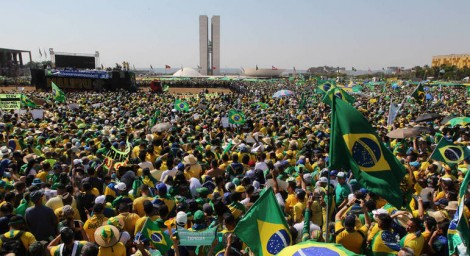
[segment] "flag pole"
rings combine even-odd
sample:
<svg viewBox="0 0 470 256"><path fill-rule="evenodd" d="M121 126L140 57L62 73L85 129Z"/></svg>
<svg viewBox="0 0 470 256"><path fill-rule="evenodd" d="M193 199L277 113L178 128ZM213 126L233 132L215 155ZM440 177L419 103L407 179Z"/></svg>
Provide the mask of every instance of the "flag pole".
<svg viewBox="0 0 470 256"><path fill-rule="evenodd" d="M330 191L331 190L330 185L330 180L331 162L332 154L331 150L333 147L332 148L330 144L329 155L328 171L327 180L328 180L327 185L327 195L326 208L327 206L326 213L326 225L325 242L328 243L330 242L330 231L329 227L330 217L330 202L331 198ZM330 125L331 133L333 133L335 128L334 127L334 120L333 116L335 109L335 104L336 98L333 94L332 101L330 115ZM331 140L330 143L331 145Z"/></svg>
<svg viewBox="0 0 470 256"><path fill-rule="evenodd" d="M436 146L432 152L429 156L427 160L428 162L430 160L432 155L433 155L435 151L438 147L438 146L442 139L444 139L444 136L443 136L436 145Z"/></svg>

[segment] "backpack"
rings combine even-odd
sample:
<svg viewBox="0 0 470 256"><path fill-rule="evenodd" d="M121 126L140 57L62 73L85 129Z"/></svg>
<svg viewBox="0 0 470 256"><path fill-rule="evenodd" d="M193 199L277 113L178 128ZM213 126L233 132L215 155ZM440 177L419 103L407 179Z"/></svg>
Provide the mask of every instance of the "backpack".
<svg viewBox="0 0 470 256"><path fill-rule="evenodd" d="M27 251L20 238L24 233L24 231L19 231L19 233L13 237L9 238L5 237L5 235L1 235L0 238L2 242L2 246L0 250L0 255L4 255L8 253L14 253L17 255L27 255Z"/></svg>

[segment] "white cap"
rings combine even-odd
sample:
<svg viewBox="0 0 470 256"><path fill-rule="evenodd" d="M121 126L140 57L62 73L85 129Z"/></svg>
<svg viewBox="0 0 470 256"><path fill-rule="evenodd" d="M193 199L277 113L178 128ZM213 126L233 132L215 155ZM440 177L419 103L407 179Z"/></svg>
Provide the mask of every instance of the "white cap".
<svg viewBox="0 0 470 256"><path fill-rule="evenodd" d="M121 191L125 191L127 188L126 184L122 182L120 182L116 184L115 187L116 189Z"/></svg>
<svg viewBox="0 0 470 256"><path fill-rule="evenodd" d="M80 159L74 159L73 161L73 165L77 165L82 164L82 160Z"/></svg>
<svg viewBox="0 0 470 256"><path fill-rule="evenodd" d="M181 226L186 225L187 221L187 214L185 212L181 211L179 211L176 216L176 224Z"/></svg>
<svg viewBox="0 0 470 256"><path fill-rule="evenodd" d="M105 195L101 195L95 198L95 204L105 204L105 199L106 199Z"/></svg>
<svg viewBox="0 0 470 256"><path fill-rule="evenodd" d="M325 177L320 177L319 180L319 182L324 183L328 183L328 179Z"/></svg>
<svg viewBox="0 0 470 256"><path fill-rule="evenodd" d="M387 210L380 208L381 209L377 209L372 211L373 215L387 214L387 215L389 214Z"/></svg>
<svg viewBox="0 0 470 256"><path fill-rule="evenodd" d="M338 172L337 177L338 178L344 178L346 176L344 172Z"/></svg>

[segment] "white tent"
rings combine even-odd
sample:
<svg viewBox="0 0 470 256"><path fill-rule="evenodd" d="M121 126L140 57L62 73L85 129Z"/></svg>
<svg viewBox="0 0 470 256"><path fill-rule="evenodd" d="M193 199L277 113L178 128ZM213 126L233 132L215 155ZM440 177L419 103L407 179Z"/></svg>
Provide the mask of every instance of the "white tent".
<svg viewBox="0 0 470 256"><path fill-rule="evenodd" d="M192 68L191 68L185 67L187 68L180 69L172 75L174 76L172 77L201 77L202 75L198 72Z"/></svg>

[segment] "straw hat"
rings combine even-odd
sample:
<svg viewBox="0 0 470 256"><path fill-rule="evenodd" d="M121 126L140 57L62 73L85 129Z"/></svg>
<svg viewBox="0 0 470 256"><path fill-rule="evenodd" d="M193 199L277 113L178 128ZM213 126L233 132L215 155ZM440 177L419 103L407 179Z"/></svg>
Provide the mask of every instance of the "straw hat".
<svg viewBox="0 0 470 256"><path fill-rule="evenodd" d="M405 227L407 227L407 223L412 217L411 213L407 212L406 214L402 214L397 216L396 219L396 220L400 226Z"/></svg>
<svg viewBox="0 0 470 256"><path fill-rule="evenodd" d="M192 154L187 155L189 156L184 157L184 164L194 165L197 164L197 158Z"/></svg>
<svg viewBox="0 0 470 256"><path fill-rule="evenodd" d="M119 232L117 228L111 225L104 225L98 228L97 228L94 234L95 239L96 243L102 247L111 247L115 245L119 240Z"/></svg>

